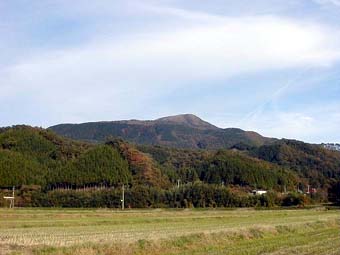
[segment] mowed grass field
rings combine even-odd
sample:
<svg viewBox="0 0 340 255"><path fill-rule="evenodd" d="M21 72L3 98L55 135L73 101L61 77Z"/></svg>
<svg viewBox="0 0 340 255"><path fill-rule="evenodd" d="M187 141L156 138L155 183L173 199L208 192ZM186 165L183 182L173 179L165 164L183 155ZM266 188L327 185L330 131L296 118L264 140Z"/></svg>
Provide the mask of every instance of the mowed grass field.
<svg viewBox="0 0 340 255"><path fill-rule="evenodd" d="M120 211L100 209L87 210L73 209L0 209L0 254L126 254L233 254L237 255L266 254L340 254L340 211L320 208L305 210L258 210L246 209L224 210L132 210Z"/></svg>

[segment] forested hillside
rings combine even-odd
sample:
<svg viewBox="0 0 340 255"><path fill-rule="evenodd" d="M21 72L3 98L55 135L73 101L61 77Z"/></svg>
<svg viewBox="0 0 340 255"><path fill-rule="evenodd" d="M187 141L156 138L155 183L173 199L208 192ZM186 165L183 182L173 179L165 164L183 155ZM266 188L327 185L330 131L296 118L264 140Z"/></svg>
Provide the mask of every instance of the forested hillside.
<svg viewBox="0 0 340 255"><path fill-rule="evenodd" d="M282 167L246 155L236 151L226 150L211 151L193 150L187 150L161 147L157 146L138 146L139 149L150 154L168 173L169 178L174 181L178 179L185 183L192 182L199 180L211 184L237 185L256 188L281 190L285 187L292 188L299 182L297 176L294 172Z"/></svg>
<svg viewBox="0 0 340 255"><path fill-rule="evenodd" d="M336 151L331 151L321 147L322 146L304 143L299 141L284 139L273 144L261 146L261 147L252 149L250 154L264 160L292 169L302 177L305 177L312 186L324 188L328 186L330 182L340 179L340 152Z"/></svg>
<svg viewBox="0 0 340 255"><path fill-rule="evenodd" d="M207 183L222 184L220 183L266 188L273 188L280 189L283 183L291 183L295 179L285 170L274 165L239 153L226 150L214 151L173 149L164 147L151 146L138 147L117 139L110 141L102 145L97 145L82 143L59 137L48 130L34 128L23 126L17 126L4 131L0 134L1 180L0 186L37 184L46 187L82 187L86 185L98 185L113 186L123 183L132 183L153 186L166 187L180 179L184 183L192 182L200 180Z"/></svg>
<svg viewBox="0 0 340 255"><path fill-rule="evenodd" d="M26 126L18 126L11 128L3 129L0 134L0 186L15 186L36 184L48 189L59 187L79 187L99 185L110 186L136 181L143 176L144 167L136 168L131 165L132 159L126 157L115 147L108 145L93 145L69 140L60 137L48 130L33 128ZM140 156L144 154L136 151L135 155ZM145 164L146 157L139 161Z"/></svg>
<svg viewBox="0 0 340 255"><path fill-rule="evenodd" d="M222 150L183 149L159 146L141 145L134 145L119 139L111 139L102 144L86 143L63 138L48 130L26 126L16 126L0 129L0 186L4 192L13 185L18 188L18 204L36 206L119 206L120 189L123 183L127 188L126 193L132 206L142 207L159 206L191 206L196 205L247 206L275 204L295 204L305 201L306 197L290 197L285 200L286 195L280 195L283 191L294 192L298 186L310 184L324 192L339 180L339 153L325 150L315 146L286 140L270 145L255 147L236 146L240 149ZM248 194L252 189L263 189L273 192L264 199L271 199L271 201L253 197Z"/></svg>

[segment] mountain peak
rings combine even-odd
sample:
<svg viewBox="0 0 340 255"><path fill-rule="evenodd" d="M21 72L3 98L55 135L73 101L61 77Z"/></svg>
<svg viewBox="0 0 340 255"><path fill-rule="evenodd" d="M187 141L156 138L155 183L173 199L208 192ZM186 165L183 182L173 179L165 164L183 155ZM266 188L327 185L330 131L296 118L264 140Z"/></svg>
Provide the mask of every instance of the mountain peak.
<svg viewBox="0 0 340 255"><path fill-rule="evenodd" d="M82 140L93 142L103 142L111 137L122 138L132 143L139 144L148 144L182 148L190 148L194 149L198 148L211 149L230 148L236 144L243 143L252 146L262 145L272 140L264 137L256 133L244 131L240 129L225 129L219 128L211 124L192 114L180 114L161 118L154 120L130 120L103 122L97 122L77 124L61 124L49 128L57 133L67 137Z"/></svg>
<svg viewBox="0 0 340 255"><path fill-rule="evenodd" d="M203 120L195 115L191 114L179 114L181 115L176 115L165 117L160 118L155 120L155 122L162 123L169 123L180 124L196 128L203 129L217 129L217 127Z"/></svg>

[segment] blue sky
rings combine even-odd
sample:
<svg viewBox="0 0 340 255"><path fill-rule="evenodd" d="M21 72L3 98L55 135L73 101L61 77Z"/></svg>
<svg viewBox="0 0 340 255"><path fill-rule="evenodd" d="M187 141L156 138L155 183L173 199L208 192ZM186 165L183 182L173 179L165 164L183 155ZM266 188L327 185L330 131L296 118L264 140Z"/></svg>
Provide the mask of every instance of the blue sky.
<svg viewBox="0 0 340 255"><path fill-rule="evenodd" d="M67 1L63 0L1 0L0 8L0 126L23 124L46 127L60 123L75 123L91 121L129 119L153 119L164 116L185 113L192 113L220 127L237 127L258 132L265 136L291 138L312 142L340 142L340 0L245 0L231 1L225 0L197 1L162 0L154 1L104 0L100 1L80 0Z"/></svg>

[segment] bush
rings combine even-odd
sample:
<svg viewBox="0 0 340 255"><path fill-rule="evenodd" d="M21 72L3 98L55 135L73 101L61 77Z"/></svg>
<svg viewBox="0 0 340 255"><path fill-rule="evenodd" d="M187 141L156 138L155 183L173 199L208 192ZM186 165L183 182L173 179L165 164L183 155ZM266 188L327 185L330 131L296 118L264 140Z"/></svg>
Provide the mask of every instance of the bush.
<svg viewBox="0 0 340 255"><path fill-rule="evenodd" d="M310 203L310 199L306 195L294 193L289 193L288 195L283 198L282 202L282 206L304 206Z"/></svg>

